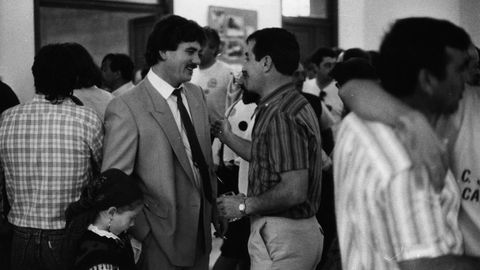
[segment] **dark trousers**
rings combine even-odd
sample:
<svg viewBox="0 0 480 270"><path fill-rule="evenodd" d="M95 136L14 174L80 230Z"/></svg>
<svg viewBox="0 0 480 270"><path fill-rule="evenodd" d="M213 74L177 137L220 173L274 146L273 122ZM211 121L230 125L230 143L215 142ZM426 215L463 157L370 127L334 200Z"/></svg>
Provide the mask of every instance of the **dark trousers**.
<svg viewBox="0 0 480 270"><path fill-rule="evenodd" d="M12 242L11 257L11 270L53 270L62 269L61 245L65 234L65 230L46 230L14 226Z"/></svg>

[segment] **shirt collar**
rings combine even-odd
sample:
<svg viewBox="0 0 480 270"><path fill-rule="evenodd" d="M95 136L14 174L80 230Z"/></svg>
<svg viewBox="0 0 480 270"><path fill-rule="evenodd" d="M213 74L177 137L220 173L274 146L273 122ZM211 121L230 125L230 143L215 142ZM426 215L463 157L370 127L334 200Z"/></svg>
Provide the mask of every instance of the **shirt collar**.
<svg viewBox="0 0 480 270"><path fill-rule="evenodd" d="M36 93L31 101L33 103L46 103L51 104L51 102L45 98L45 95L37 93ZM59 104L71 104L69 105L75 104L70 98L66 98Z"/></svg>
<svg viewBox="0 0 480 270"><path fill-rule="evenodd" d="M156 74L154 73L152 69L150 69L146 76L147 78L156 90L161 94L164 99L168 99L172 94L175 89L177 89L172 86ZM179 87L179 88L183 88L183 82Z"/></svg>
<svg viewBox="0 0 480 270"><path fill-rule="evenodd" d="M264 107L269 106L269 104L278 100L282 97L284 92L287 91L294 90L293 87L293 83L289 82L289 83L283 85L279 87L269 94L260 100L258 107Z"/></svg>
<svg viewBox="0 0 480 270"><path fill-rule="evenodd" d="M120 240L120 238L116 235L108 231L107 231L100 229L94 225L92 224L90 224L87 229L100 236L110 238L116 240Z"/></svg>

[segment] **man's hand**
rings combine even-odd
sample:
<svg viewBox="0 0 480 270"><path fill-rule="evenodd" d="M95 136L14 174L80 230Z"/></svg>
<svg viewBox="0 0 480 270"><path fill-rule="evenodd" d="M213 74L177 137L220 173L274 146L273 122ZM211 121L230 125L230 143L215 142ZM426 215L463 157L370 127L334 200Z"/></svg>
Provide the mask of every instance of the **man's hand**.
<svg viewBox="0 0 480 270"><path fill-rule="evenodd" d="M224 218L218 218L214 224L215 231L214 235L215 237L219 237L226 240L225 235L228 229L228 220Z"/></svg>
<svg viewBox="0 0 480 270"><path fill-rule="evenodd" d="M222 217L228 220L237 219L242 218L243 216L239 209L239 204L244 203L245 197L245 195L241 194L238 195L224 196L217 198L217 206L220 217Z"/></svg>
<svg viewBox="0 0 480 270"><path fill-rule="evenodd" d="M231 132L231 126L229 122L225 117L214 122L211 129L212 134L216 137L223 143L225 143L225 139Z"/></svg>

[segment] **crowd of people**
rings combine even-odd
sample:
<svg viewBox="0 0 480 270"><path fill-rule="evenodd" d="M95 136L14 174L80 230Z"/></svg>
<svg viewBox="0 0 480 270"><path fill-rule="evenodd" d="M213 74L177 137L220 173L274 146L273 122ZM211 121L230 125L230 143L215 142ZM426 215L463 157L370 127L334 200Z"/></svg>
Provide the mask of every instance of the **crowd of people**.
<svg viewBox="0 0 480 270"><path fill-rule="evenodd" d="M479 51L463 29L445 20L422 17L403 18L394 22L384 36L379 51L319 47L304 63L300 61L300 48L295 35L282 28L264 28L251 33L245 41L244 60L239 73L218 58L221 51L221 39L217 31L176 15L166 15L155 24L148 38L145 55L147 65L136 79L133 62L127 54L108 53L98 66L83 45L71 42L44 45L36 54L32 68L35 90L33 99L21 104L10 87L1 82L0 153L0 265L1 269L80 269L84 270L121 269L209 270L213 236L223 239L219 257L213 266L213 270L278 269L320 270L421 269L480 269L480 167L476 162L480 152L474 145L480 134L480 68Z"/></svg>

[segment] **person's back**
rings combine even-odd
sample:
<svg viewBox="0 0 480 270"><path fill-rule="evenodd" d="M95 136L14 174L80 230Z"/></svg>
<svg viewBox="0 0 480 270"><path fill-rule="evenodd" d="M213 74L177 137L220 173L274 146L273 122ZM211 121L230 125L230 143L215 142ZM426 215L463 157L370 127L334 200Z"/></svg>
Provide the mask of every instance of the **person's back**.
<svg viewBox="0 0 480 270"><path fill-rule="evenodd" d="M5 177L7 193L11 208L7 219L14 225L12 264L13 269L35 269L43 267L56 269L58 263L51 258L59 252L58 243L62 236L65 223L64 211L69 203L77 199L84 184L99 168L101 160L101 149L103 136L102 123L93 110L76 104L77 99L72 96L76 73L69 63L72 55L62 43L44 46L36 56L32 69L37 93L31 101L5 111L0 120L0 164ZM50 249L39 254L32 251L46 247L48 242ZM25 241L24 237L31 237L36 241ZM30 254L22 260L24 253Z"/></svg>
<svg viewBox="0 0 480 270"><path fill-rule="evenodd" d="M12 208L9 214L9 221L18 226L45 229L61 229L64 225L63 212L68 203L78 198L81 188L90 176L93 169L91 162L93 152L98 167L100 159L101 139L101 123L97 115L92 109L79 106L68 100L60 104L53 105L41 95L36 95L31 102L19 105L6 111L2 116L0 129L1 161L5 174L9 200Z"/></svg>
<svg viewBox="0 0 480 270"><path fill-rule="evenodd" d="M422 254L427 243L434 243L440 239L451 239L439 246L438 252L461 255L463 251L462 239L456 218L459 205L459 196L455 181L450 171L445 178L445 188L438 194L434 193L432 185L427 178L410 180L412 164L407 152L392 128L379 122L366 121L352 113L344 118L340 127L334 156L335 204L339 242L342 252L342 264L345 269L399 269L398 261L408 260L412 255ZM440 205L430 199L437 196ZM431 208L435 209L436 215L430 215ZM441 231L437 228L438 224L442 224ZM442 238L437 238L441 234Z"/></svg>

